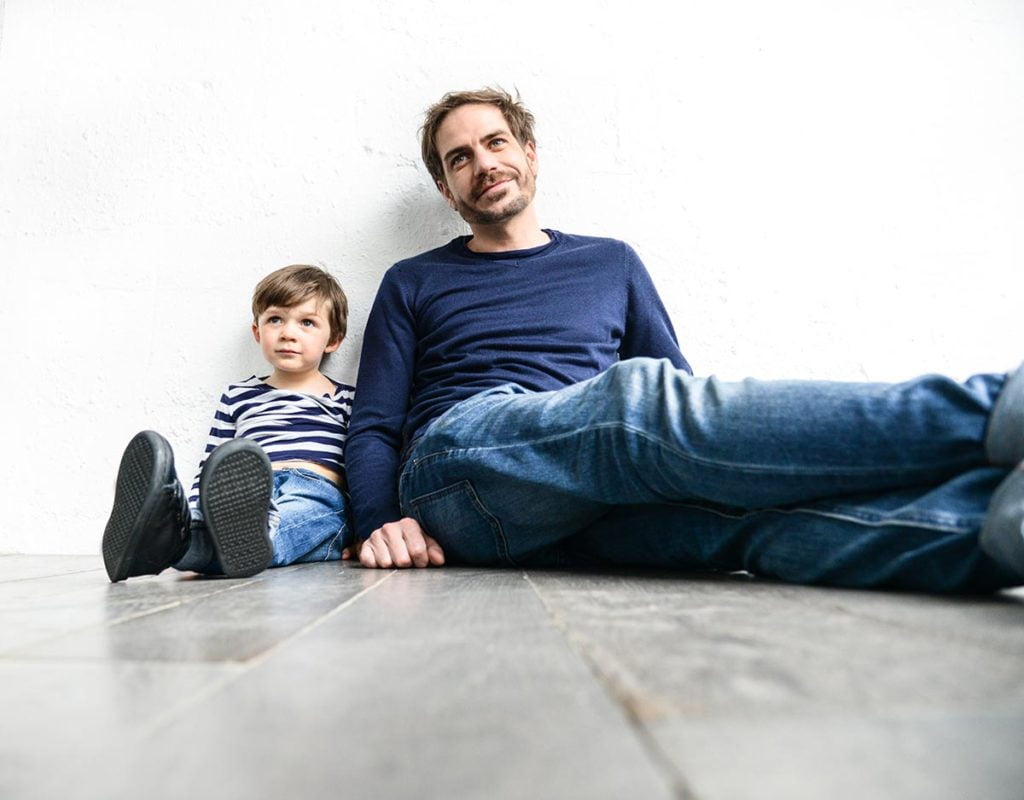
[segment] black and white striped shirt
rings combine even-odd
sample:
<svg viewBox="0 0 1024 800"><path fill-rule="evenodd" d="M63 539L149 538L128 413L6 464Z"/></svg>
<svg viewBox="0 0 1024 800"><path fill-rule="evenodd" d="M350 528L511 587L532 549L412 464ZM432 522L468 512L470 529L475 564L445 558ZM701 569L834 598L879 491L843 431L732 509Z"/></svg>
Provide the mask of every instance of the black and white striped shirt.
<svg viewBox="0 0 1024 800"><path fill-rule="evenodd" d="M272 462L299 461L314 462L342 475L344 468L343 448L351 413L354 387L329 379L336 389L332 395L316 395L275 388L266 383L266 377L253 376L248 379L228 386L221 398L208 437L203 457L190 493L189 503L194 506L198 500L199 474L206 459L217 446L233 438L246 437L259 443Z"/></svg>

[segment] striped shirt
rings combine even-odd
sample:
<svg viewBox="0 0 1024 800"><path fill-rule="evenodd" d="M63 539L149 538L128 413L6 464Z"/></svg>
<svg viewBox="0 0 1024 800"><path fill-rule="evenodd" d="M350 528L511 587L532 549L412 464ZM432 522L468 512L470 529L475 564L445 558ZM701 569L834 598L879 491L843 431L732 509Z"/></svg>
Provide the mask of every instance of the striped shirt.
<svg viewBox="0 0 1024 800"><path fill-rule="evenodd" d="M253 376L246 380L229 385L220 400L208 437L203 457L190 493L189 502L194 506L198 502L199 476L209 454L219 445L233 438L243 437L252 439L262 446L272 463L291 461L306 461L321 465L339 474L344 472L343 446L351 412L354 387L329 379L335 387L334 394L321 396L274 388L266 383L266 377Z"/></svg>

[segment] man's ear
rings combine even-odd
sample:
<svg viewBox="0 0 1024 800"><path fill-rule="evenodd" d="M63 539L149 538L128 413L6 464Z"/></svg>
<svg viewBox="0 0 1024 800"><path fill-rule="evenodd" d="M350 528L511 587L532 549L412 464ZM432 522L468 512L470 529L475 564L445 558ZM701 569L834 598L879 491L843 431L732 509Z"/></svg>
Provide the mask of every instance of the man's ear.
<svg viewBox="0 0 1024 800"><path fill-rule="evenodd" d="M452 194L449 190L446 183L442 180L436 180L436 186L450 207L457 210L457 205Z"/></svg>
<svg viewBox="0 0 1024 800"><path fill-rule="evenodd" d="M254 338L257 343L260 343L260 339L259 328L255 321L252 325L252 331Z"/></svg>
<svg viewBox="0 0 1024 800"><path fill-rule="evenodd" d="M532 142L527 142L523 149L531 169L533 176L536 177L539 170L539 162L535 143L531 141Z"/></svg>
<svg viewBox="0 0 1024 800"><path fill-rule="evenodd" d="M336 340L330 343L325 347L324 352L325 355L332 352L336 351L344 340L344 336L336 338Z"/></svg>

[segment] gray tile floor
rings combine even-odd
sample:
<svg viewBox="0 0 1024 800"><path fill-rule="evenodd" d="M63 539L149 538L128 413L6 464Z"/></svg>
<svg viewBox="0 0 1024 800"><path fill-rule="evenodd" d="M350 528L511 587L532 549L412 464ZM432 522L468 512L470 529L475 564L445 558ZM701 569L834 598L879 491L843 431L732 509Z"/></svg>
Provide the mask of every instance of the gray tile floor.
<svg viewBox="0 0 1024 800"><path fill-rule="evenodd" d="M1024 590L989 598L945 598L795 587L742 578L638 573L579 574L455 569L378 573L338 564L292 567L244 580L205 579L173 573L109 585L98 557L0 557L0 799L17 798L574 798L897 798L1017 800L1024 796Z"/></svg>

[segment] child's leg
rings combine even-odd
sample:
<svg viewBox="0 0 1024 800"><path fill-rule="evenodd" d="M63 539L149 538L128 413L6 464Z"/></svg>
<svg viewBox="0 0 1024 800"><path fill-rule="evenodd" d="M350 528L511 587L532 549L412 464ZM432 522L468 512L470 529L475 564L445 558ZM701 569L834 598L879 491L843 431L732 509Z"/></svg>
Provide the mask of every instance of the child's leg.
<svg viewBox="0 0 1024 800"><path fill-rule="evenodd" d="M183 557L172 566L176 569L182 571L189 571L209 575L223 575L224 571L217 554L201 513L198 508L193 508L190 530L190 543L187 551Z"/></svg>
<svg viewBox="0 0 1024 800"><path fill-rule="evenodd" d="M168 442L154 431L143 431L131 439L123 454L116 481L114 504L103 534L102 553L106 570L111 581L116 582L135 576L158 574L181 558L188 545L188 508L183 489L175 474L172 450Z"/></svg>
<svg viewBox="0 0 1024 800"><path fill-rule="evenodd" d="M340 559L342 549L350 543L351 533L347 518L347 505L343 493L330 481L310 470L290 469L274 472L274 496L270 516L270 536L273 547L273 555L270 566L282 566L294 563Z"/></svg>
<svg viewBox="0 0 1024 800"><path fill-rule="evenodd" d="M219 562L228 577L249 577L268 567L271 556L271 547L268 535L268 514L273 484L271 464L264 450L254 441L245 438L229 440L212 451L203 466L199 487L199 507Z"/></svg>

